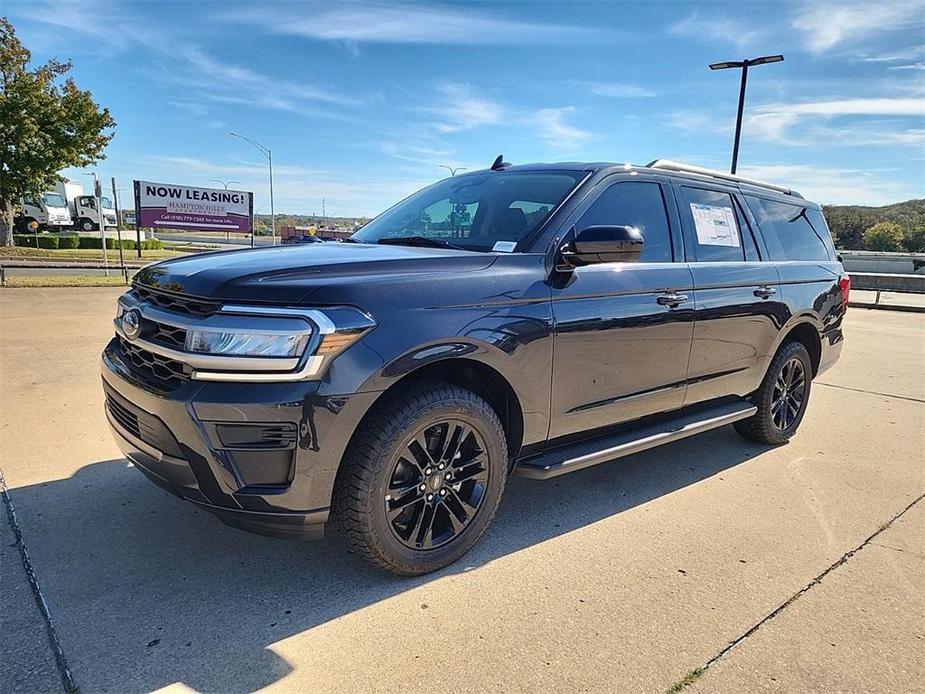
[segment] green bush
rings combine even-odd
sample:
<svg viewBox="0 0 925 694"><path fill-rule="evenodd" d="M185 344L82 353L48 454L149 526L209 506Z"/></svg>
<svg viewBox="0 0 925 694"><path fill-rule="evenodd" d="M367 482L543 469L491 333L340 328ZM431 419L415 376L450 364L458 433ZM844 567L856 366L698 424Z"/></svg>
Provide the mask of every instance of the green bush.
<svg viewBox="0 0 925 694"><path fill-rule="evenodd" d="M890 222L880 222L866 229L863 234L864 250L881 251L887 252L892 251L902 251L905 234L903 227L898 224Z"/></svg>
<svg viewBox="0 0 925 694"><path fill-rule="evenodd" d="M162 241L158 239L145 239L141 241L141 246L142 250L162 250L164 246ZM133 244L134 249L134 241Z"/></svg>
<svg viewBox="0 0 925 694"><path fill-rule="evenodd" d="M44 235L37 237L38 247L44 249L52 249L57 250L59 247L59 238L54 236L46 236Z"/></svg>
<svg viewBox="0 0 925 694"><path fill-rule="evenodd" d="M102 249L102 242L101 238L95 236L91 237L81 236L79 239L79 243L78 247L82 249Z"/></svg>
<svg viewBox="0 0 925 694"><path fill-rule="evenodd" d="M14 234L14 244L19 247L29 247L34 248L38 247L37 244L36 236L32 235L18 234Z"/></svg>
<svg viewBox="0 0 925 694"><path fill-rule="evenodd" d="M79 237L75 236L59 236L58 239L58 249L77 249L79 246Z"/></svg>

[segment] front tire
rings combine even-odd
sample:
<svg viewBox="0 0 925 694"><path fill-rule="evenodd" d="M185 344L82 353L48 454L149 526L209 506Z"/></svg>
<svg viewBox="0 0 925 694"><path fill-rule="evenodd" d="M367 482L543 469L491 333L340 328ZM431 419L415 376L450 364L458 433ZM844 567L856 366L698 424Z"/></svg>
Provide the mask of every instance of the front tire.
<svg viewBox="0 0 925 694"><path fill-rule="evenodd" d="M407 576L427 574L457 561L479 541L497 511L506 483L508 456L505 434L496 413L487 402L469 390L447 383L414 383L384 398L363 422L346 452L335 487L334 513L351 549L368 561L389 572Z"/></svg>
<svg viewBox="0 0 925 694"><path fill-rule="evenodd" d="M80 222L80 228L86 232L93 231L97 230L97 226L91 219L87 218L83 218Z"/></svg>
<svg viewBox="0 0 925 694"><path fill-rule="evenodd" d="M789 341L781 347L771 363L761 385L752 398L752 402L759 408L754 416L734 423L735 430L746 439L768 444L781 444L789 440L799 427L806 410L810 395L812 374L812 362L806 347L799 341Z"/></svg>

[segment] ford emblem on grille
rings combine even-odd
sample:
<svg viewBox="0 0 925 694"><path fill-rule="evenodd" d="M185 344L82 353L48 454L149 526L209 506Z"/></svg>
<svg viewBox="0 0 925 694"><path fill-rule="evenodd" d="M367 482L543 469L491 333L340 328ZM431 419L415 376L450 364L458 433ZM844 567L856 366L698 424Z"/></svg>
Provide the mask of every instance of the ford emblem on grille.
<svg viewBox="0 0 925 694"><path fill-rule="evenodd" d="M141 331L141 317L139 312L135 309L131 309L123 314L121 323L122 329L126 338L133 340L137 338Z"/></svg>

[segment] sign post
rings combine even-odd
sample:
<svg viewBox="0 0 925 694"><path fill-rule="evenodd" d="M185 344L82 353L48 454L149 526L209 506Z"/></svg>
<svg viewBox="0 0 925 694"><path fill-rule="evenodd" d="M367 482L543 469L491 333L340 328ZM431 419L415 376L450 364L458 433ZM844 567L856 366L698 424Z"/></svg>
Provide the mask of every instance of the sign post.
<svg viewBox="0 0 925 694"><path fill-rule="evenodd" d="M139 202L140 198L139 191L140 188L139 181L133 181L133 187L135 207L135 219L136 241L136 250L138 259L142 257L142 250L141 227L139 220Z"/></svg>

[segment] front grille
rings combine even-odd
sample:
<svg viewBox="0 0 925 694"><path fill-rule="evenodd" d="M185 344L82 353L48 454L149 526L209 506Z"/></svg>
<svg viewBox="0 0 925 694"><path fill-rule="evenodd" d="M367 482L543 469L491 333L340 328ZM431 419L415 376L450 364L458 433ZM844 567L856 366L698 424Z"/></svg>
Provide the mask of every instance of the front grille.
<svg viewBox="0 0 925 694"><path fill-rule="evenodd" d="M134 373L146 382L166 390L174 390L190 379L190 373L189 368L181 362L152 353L137 346L120 337L120 343L123 355Z"/></svg>
<svg viewBox="0 0 925 694"><path fill-rule="evenodd" d="M180 350L184 350L185 346L187 331L183 328L152 321L147 321L151 327L150 340L170 348Z"/></svg>
<svg viewBox="0 0 925 694"><path fill-rule="evenodd" d="M132 289L132 294L140 301L146 302L163 309L189 315L206 317L219 311L221 304L217 302L204 301L189 297L183 297L153 290L137 285Z"/></svg>

